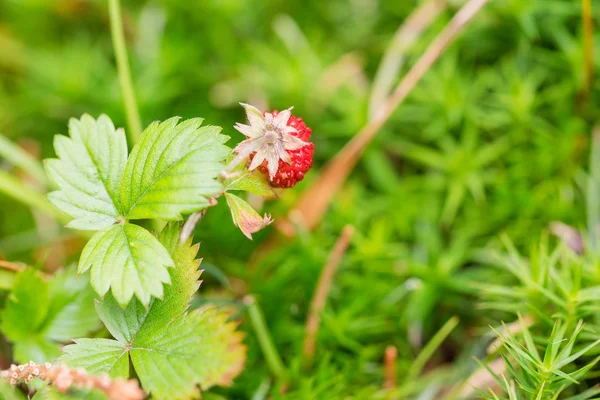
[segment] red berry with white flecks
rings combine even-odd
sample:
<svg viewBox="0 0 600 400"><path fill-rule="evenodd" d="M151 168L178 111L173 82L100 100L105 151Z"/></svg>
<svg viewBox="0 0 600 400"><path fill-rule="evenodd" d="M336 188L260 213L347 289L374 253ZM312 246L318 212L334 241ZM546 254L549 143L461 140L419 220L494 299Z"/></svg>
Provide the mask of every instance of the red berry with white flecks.
<svg viewBox="0 0 600 400"><path fill-rule="evenodd" d="M236 124L235 128L248 138L236 147L235 151L240 155L249 157L250 161L249 169L253 170L257 168L266 175L273 186L284 188L291 188L299 181L303 179L305 175L312 166L314 151L314 144L309 141L312 131L301 119L291 115L291 108L280 112L276 110L271 113L266 111L262 113L254 107L246 104L242 104L246 110L250 125Z"/></svg>

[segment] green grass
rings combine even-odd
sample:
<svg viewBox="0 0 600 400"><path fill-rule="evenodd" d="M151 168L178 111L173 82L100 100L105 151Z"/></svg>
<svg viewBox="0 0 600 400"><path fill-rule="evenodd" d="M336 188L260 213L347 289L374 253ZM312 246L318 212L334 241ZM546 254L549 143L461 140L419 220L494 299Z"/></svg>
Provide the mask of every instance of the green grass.
<svg viewBox="0 0 600 400"><path fill-rule="evenodd" d="M439 399L481 366L471 356L489 364L503 355L515 366L495 387L499 399L564 399L583 393L600 381L594 368L576 376L578 384L557 379L540 386L555 369L570 374L591 363L599 352L595 347L574 359L561 352L568 340L544 356L557 337L573 339L573 355L597 339L600 330L596 288L600 283L596 232L590 227L599 223L598 187L600 179L598 145L590 162L593 126L599 121L600 87L597 79L587 91L581 2L573 0L494 0L473 20L381 130L334 201L318 229L284 241L255 263L253 254L275 230L271 226L248 240L233 226L225 203L210 209L194 235L208 269L196 305L211 301L232 309L246 331L250 358L244 371L231 388L213 390L215 396L245 399L282 398L398 398ZM368 120L371 85L382 57L395 31L420 1L274 0L139 1L124 2L125 37L143 126L173 116L204 117L207 124L221 125L235 143L243 139L231 126L244 118L239 100L279 109L290 107L313 129L316 167L299 186L264 206L275 219L281 219L326 164ZM117 126L127 126L111 40L107 2L99 0L7 0L0 2L0 134L34 152L37 159L52 156L52 135L66 132L67 120L85 113L110 115ZM47 267L55 262L76 260L81 243L56 250L67 231L31 213L26 206L0 194L0 258ZM302 353L305 322L318 275L344 225L353 224L357 231L338 271L322 317L313 367L305 370ZM254 295L285 370L285 380L273 375L242 300L245 294ZM409 49L397 83L463 2L455 1ZM587 253L577 257L547 232L552 221L561 221L585 232ZM504 350L487 354L492 330L517 320L517 312L533 317L533 325L507 339ZM389 392L383 390L385 347L397 347L397 387ZM0 172L37 173L23 154L5 157L0 149ZM600 21L600 2L592 2L594 25ZM501 389L517 381L514 397ZM593 55L600 60L600 40L594 40ZM332 78L349 72L346 79L335 85ZM1 359L9 361L12 353L5 351Z"/></svg>

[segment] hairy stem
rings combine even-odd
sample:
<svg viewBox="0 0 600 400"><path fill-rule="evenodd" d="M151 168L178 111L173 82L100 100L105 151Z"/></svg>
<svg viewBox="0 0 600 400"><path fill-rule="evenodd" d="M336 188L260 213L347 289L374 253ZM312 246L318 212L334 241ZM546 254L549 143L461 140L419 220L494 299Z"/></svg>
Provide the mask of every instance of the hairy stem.
<svg viewBox="0 0 600 400"><path fill-rule="evenodd" d="M112 39L117 65L120 85L123 96L128 126L128 132L130 140L134 145L137 142L142 131L140 115L136 101L132 81L131 72L129 66L127 50L125 40L121 13L120 0L109 0L109 12L110 18Z"/></svg>

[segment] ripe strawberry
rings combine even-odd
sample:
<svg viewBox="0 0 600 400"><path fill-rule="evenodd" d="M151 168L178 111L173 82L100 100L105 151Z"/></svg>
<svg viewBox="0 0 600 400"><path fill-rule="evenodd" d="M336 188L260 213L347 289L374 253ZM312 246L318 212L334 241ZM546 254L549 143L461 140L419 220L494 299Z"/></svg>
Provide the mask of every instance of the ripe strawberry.
<svg viewBox="0 0 600 400"><path fill-rule="evenodd" d="M250 162L249 171L257 168L268 177L273 186L284 188L290 188L300 181L312 166L312 161L314 153L314 144L308 141L312 132L301 119L291 115L291 108L281 112L275 111L262 113L253 106L241 103L246 111L250 125L236 124L235 128L248 138L240 143L235 150L242 157L249 156Z"/></svg>

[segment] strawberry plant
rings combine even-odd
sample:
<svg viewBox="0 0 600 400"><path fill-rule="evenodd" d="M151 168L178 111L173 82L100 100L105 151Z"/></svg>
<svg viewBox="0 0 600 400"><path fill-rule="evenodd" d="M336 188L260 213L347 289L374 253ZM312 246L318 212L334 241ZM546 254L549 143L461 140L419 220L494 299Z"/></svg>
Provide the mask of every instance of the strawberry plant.
<svg viewBox="0 0 600 400"><path fill-rule="evenodd" d="M159 399L189 399L199 388L207 389L214 385L228 385L243 368L246 350L235 322L228 320L228 314L208 305L188 312L190 302L200 285L198 250L180 222L187 215L204 212L225 195L235 224L248 236L269 224L271 218L261 216L240 197L230 192L239 190L266 196L272 191L266 177L251 171L267 159L270 179L280 173L283 165L293 164L296 155L287 155L287 150L301 150L309 144L291 135L308 129L300 119L300 130L287 124L292 117L289 111L264 116L252 106L244 105L253 131L240 124L236 127L255 139L251 147L242 143L233 152L226 144L228 139L217 126L203 126L201 117L182 121L178 118L153 123L145 129L129 154L124 129L116 129L109 117L103 114L96 119L88 115L69 121L69 136L57 135L53 141L57 157L45 160L45 170L57 189L48 194L49 201L70 219L66 227L91 234L75 268L70 268L47 279L31 268L26 268L16 276L11 297L1 315L3 332L14 345L14 359L23 364L58 361L68 367L83 368L88 374L107 374L114 378L138 377L144 391ZM114 339L84 337L99 330L100 321ZM298 172L285 178L289 181L302 179ZM60 344L73 340L74 344L69 344L59 351ZM146 221L151 230L133 221Z"/></svg>

